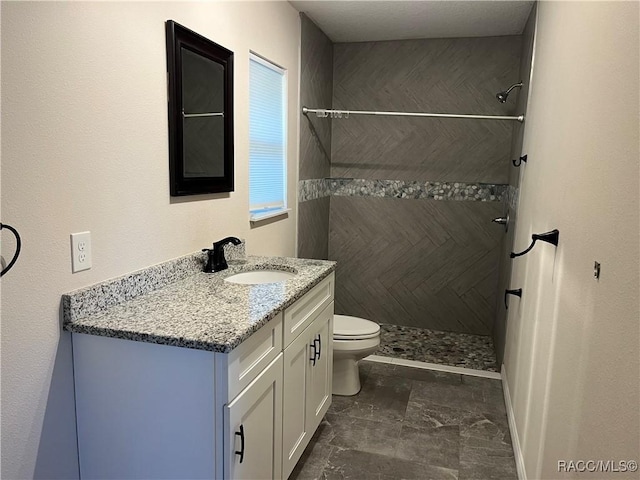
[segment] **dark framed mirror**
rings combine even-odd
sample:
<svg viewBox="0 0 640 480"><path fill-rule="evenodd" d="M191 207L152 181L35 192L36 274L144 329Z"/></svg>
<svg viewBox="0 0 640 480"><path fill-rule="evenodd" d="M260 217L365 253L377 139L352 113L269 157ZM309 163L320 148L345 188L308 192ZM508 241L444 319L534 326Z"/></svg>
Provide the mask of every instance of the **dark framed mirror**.
<svg viewBox="0 0 640 480"><path fill-rule="evenodd" d="M168 85L170 192L172 196L177 196L234 191L233 104L233 52L171 20L167 20L166 27Z"/></svg>

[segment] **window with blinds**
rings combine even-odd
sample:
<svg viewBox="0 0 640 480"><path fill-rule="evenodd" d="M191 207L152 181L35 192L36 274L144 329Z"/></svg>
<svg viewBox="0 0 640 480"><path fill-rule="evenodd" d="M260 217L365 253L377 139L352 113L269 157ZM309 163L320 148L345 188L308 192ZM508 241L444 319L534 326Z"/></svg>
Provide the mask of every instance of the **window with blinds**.
<svg viewBox="0 0 640 480"><path fill-rule="evenodd" d="M286 71L255 55L250 54L250 97L249 134L250 144L249 148L250 174L250 220L257 220L274 216L286 210Z"/></svg>

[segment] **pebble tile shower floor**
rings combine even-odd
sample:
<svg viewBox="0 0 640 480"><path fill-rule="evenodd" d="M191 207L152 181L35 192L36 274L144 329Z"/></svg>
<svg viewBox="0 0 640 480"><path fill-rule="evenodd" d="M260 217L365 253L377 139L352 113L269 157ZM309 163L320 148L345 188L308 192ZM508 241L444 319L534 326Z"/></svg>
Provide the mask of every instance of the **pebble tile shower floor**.
<svg viewBox="0 0 640 480"><path fill-rule="evenodd" d="M430 330L412 327L381 324L381 345L375 355L405 359L487 371L497 372L496 355L491 337L478 335Z"/></svg>
<svg viewBox="0 0 640 480"><path fill-rule="evenodd" d="M360 365L362 388L358 395L350 397L333 396L333 403L292 474L289 480L325 479L390 480L404 479L447 480L518 480L500 380L491 379L364 361Z"/></svg>

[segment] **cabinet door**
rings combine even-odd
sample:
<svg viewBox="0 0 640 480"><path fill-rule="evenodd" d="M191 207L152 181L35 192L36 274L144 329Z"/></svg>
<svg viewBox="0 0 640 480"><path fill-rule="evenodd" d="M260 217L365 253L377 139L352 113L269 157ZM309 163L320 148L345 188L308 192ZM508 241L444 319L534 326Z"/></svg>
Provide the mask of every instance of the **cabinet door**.
<svg viewBox="0 0 640 480"><path fill-rule="evenodd" d="M283 475L286 479L302 454L313 432L309 430L307 423L308 419L306 411L306 390L312 354L311 326L309 326L284 350L284 376L286 380L283 392Z"/></svg>
<svg viewBox="0 0 640 480"><path fill-rule="evenodd" d="M283 395L283 478L287 478L294 468L331 403L333 354L332 347L333 302L330 302L313 321L284 351L284 375L285 381Z"/></svg>
<svg viewBox="0 0 640 480"><path fill-rule="evenodd" d="M277 358L246 387L234 400L225 407L225 471L225 479L282 479L282 399L283 357L281 353Z"/></svg>
<svg viewBox="0 0 640 480"><path fill-rule="evenodd" d="M311 357L315 356L316 360L309 363L309 373L307 377L306 397L307 427L309 431L314 433L331 404L332 386L333 352L332 343L334 303L332 301L318 316L310 328L311 344L315 345L311 350Z"/></svg>

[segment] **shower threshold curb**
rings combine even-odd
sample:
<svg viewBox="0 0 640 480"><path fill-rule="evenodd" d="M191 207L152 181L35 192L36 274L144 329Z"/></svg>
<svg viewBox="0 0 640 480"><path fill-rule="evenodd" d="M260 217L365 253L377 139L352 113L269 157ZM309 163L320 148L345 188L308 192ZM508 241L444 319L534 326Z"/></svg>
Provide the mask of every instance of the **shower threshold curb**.
<svg viewBox="0 0 640 480"><path fill-rule="evenodd" d="M375 355L371 355L363 359L368 361L411 367L430 370L439 371L457 374L502 380L501 373L466 368L418 361L396 358Z"/></svg>

